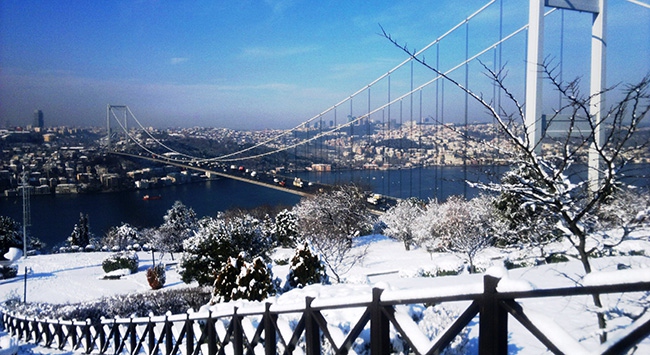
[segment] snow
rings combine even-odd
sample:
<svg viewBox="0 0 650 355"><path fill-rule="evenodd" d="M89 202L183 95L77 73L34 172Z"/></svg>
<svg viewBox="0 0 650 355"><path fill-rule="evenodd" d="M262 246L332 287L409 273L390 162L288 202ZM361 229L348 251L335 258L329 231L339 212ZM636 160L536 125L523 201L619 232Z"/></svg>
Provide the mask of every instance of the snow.
<svg viewBox="0 0 650 355"><path fill-rule="evenodd" d="M273 310L299 310L305 306L305 297L314 297L313 306L329 306L342 303L369 302L372 298L372 289L376 287L383 289L382 300L395 300L408 298L437 297L460 293L470 295L482 292L483 274L468 274L461 254L429 254L426 250L414 248L406 252L403 243L383 236L360 237L356 248L368 248L364 259L344 275L345 283L330 285L313 285L290 291L270 299ZM17 260L18 277L8 280L0 280L0 296L3 300L24 297L23 289L27 270L27 302L45 302L63 304L82 302L119 294L152 292L146 279L146 269L152 265L151 253L139 252L139 268L136 274L123 273L119 279L105 279L101 262L112 254L107 252L93 252L31 256ZM524 250L501 250L489 248L480 252L474 262L492 276L501 277L498 292L522 291L539 288L571 286L578 284L597 285L622 281L629 282L650 281L650 260L642 255L629 255L628 250L650 250L650 230L645 230L628 243L624 242L619 246L624 255L593 259L594 272L586 277L578 261L507 270L503 268L503 260L530 257ZM596 322L589 296L540 298L519 301L532 319L553 338L561 339L562 347L594 351L599 348ZM402 325L411 328L432 329L414 338L416 348L425 348L439 333L432 331L448 326L437 324L441 315L413 319L416 310L411 306L396 313ZM329 310L321 312L333 329L332 335L338 345L363 313L363 307L352 307L340 310ZM518 354L531 354L544 353L547 349L515 320L510 320L510 352ZM256 311L263 311L264 303L238 301L227 304L217 304L209 309L215 313L228 312L237 307L240 314L247 313L252 305ZM172 266L167 272L165 289L191 287L182 282L172 260L167 253L162 262ZM279 317L279 327L283 336L290 337L296 314L284 314ZM22 343L19 353L66 353ZM451 315L459 316L469 302L444 303ZM461 270L460 275L431 277L434 273L423 273L422 270ZM272 256L272 260L285 260L292 256L292 250L279 249ZM274 277L285 278L289 268L284 265L273 267ZM468 331L470 342L476 339L478 328L476 320L471 322ZM641 346L640 353L649 353L650 341L646 340ZM3 352L11 337L0 337L0 346ZM641 301L639 293L629 294L633 301ZM245 324L246 332L250 332L256 321L251 319L252 324ZM616 305L621 295L612 295L612 302ZM616 329L611 329L612 339L618 336ZM567 248L567 245L555 245L548 248ZM553 331L558 323L563 330ZM612 322L612 328L622 323ZM626 270L617 270L625 264ZM161 262L157 254L155 262ZM199 313L207 311L207 305ZM361 338L369 336L362 332Z"/></svg>

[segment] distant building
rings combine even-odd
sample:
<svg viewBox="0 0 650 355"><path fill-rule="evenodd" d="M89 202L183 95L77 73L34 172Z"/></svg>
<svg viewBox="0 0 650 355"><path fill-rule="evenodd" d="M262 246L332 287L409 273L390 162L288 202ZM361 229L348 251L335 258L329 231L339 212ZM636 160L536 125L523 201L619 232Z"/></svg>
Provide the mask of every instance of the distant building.
<svg viewBox="0 0 650 355"><path fill-rule="evenodd" d="M41 110L35 110L34 112L33 123L32 125L35 130L40 131L44 126L44 118L43 111Z"/></svg>
<svg viewBox="0 0 650 355"><path fill-rule="evenodd" d="M326 172L331 171L331 164L312 164L312 166L311 167L313 171L322 172Z"/></svg>

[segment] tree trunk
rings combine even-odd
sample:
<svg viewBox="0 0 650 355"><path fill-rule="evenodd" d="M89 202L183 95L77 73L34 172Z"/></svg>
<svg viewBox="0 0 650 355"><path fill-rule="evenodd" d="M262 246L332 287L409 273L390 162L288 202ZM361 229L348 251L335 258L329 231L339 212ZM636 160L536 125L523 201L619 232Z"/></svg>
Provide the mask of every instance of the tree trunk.
<svg viewBox="0 0 650 355"><path fill-rule="evenodd" d="M588 274L592 272L592 270L589 259L589 256L586 250L586 237L578 227L573 225L572 224L571 228L574 233L578 236L579 240L578 244L576 245L585 273ZM598 326L600 330L599 338L601 344L607 341L606 322L605 314L602 308L602 302L599 294L592 294L594 305L600 310L596 313L598 322Z"/></svg>

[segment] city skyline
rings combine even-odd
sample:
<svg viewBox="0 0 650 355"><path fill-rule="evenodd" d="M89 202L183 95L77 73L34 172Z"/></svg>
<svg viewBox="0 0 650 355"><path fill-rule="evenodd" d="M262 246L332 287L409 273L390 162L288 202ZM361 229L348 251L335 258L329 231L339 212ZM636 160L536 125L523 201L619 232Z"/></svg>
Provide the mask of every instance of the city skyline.
<svg viewBox="0 0 650 355"><path fill-rule="evenodd" d="M381 26L398 41L412 48L422 48L489 1L464 2L384 1L371 3L351 2L316 4L304 1L276 1L224 3L139 1L135 2L19 1L7 0L0 5L0 126L26 126L32 122L34 110L43 110L47 126L68 125L104 125L107 104L128 104L143 124L156 127L191 126L223 127L241 129L289 128L308 119L352 94L404 60L407 56L380 35ZM608 0L608 85L637 81L650 71L650 9L636 2ZM560 25L564 28L564 52L565 80L578 76L588 81L588 59L574 54L589 52L591 15L566 11L562 16L549 17L546 22L546 53L552 58L558 56L557 41ZM470 52L474 53L493 40L482 41L482 37L498 38L498 25L499 1L471 24ZM513 6L515 0L503 0L505 35L526 23L528 6ZM464 33L446 43L448 67L455 64L465 50ZM515 79L519 78L525 59L523 52L503 63ZM526 36L520 36L518 43L502 50L519 53ZM433 60L435 53L428 53L426 59Z"/></svg>

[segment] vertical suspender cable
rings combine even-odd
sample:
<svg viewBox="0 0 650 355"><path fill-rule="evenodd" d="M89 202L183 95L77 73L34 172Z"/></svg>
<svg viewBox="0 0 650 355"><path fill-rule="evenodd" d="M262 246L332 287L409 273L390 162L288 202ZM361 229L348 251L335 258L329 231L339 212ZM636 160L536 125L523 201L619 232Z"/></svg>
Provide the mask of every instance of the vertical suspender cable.
<svg viewBox="0 0 650 355"><path fill-rule="evenodd" d="M382 163L383 167L382 178L382 188L381 192L382 194L386 194L387 188L386 190L385 182L386 182L384 178L385 177L386 165L387 163L386 159L387 155L385 150L386 149L382 150ZM382 127L381 131L382 133L382 137L385 141L386 133L386 125L385 114L386 110L385 107L382 111Z"/></svg>
<svg viewBox="0 0 650 355"><path fill-rule="evenodd" d="M436 137L440 137L439 136L440 121L442 117L441 110L441 106L439 106L439 102L441 104L440 96L441 92L439 90L440 86L444 84L444 79L441 84L441 82L437 80L435 90L436 94L435 107L435 120L434 124L435 130L434 130ZM439 180L441 180L442 176L438 176L439 169L441 169L440 159L437 160L434 169L434 185L433 198L436 199L438 198L437 194L439 189ZM436 46L436 66L440 71L440 67L439 52L440 52L439 43ZM440 147L436 146L436 154L440 154Z"/></svg>
<svg viewBox="0 0 650 355"><path fill-rule="evenodd" d="M398 169L399 169L399 179L398 184L399 188L398 193L399 191L398 197L403 198L402 180L403 181L403 169L404 164L403 163L404 159L403 148L403 131L404 133L403 126L403 100L399 100L399 126L398 130L399 134L399 149L402 156L398 161L400 165Z"/></svg>
<svg viewBox="0 0 650 355"><path fill-rule="evenodd" d="M422 110L423 110L422 106L422 102L423 93L421 89L419 92L419 124L417 134L418 132L418 152L420 152L421 158L425 156L422 151L422 137L423 123ZM424 167L424 164L420 164L419 168L418 187L418 192L419 190L418 196L421 200L423 198L422 193L422 175Z"/></svg>
<svg viewBox="0 0 650 355"><path fill-rule="evenodd" d="M463 163L463 195L467 200L467 188L468 184L466 183L468 178L467 173L468 142L468 110L469 94L465 91L464 110L464 127L463 131L464 135ZM469 22L466 22L465 25L466 32L465 45L465 60L467 61L469 57ZM465 65L465 88L469 88L469 61Z"/></svg>
<svg viewBox="0 0 650 355"><path fill-rule="evenodd" d="M369 86L368 90L367 115L365 122L366 130L366 142L371 139L370 117L371 107L371 89ZM367 172L366 177L368 181L368 185L371 185L371 166L367 166Z"/></svg>
<svg viewBox="0 0 650 355"><path fill-rule="evenodd" d="M409 125L410 123L409 146L409 154L407 154L409 161L413 161L411 157L413 145L413 129L414 125L413 116L413 95L412 92L409 96L410 100L410 120ZM413 197L413 170L414 166L409 167L409 197ZM411 61L410 72L410 91L413 92L413 67L414 61Z"/></svg>
<svg viewBox="0 0 650 355"><path fill-rule="evenodd" d="M388 169L385 170L388 178L387 181L387 195L391 196L391 187L392 159L387 151L386 154L388 157ZM391 135L391 106L389 103L388 108L388 113L387 117L388 123L387 127L388 129L388 139ZM392 102L391 101L391 77L389 74L388 79L388 103ZM386 141L390 142L390 138Z"/></svg>
<svg viewBox="0 0 650 355"><path fill-rule="evenodd" d="M565 19L564 21L565 10L561 8L561 17L560 40L560 55L559 72L560 70L559 76L559 80L562 84L563 80L563 60L564 54L563 56L564 50L564 27ZM562 105L562 93L558 91L558 109L563 106Z"/></svg>
<svg viewBox="0 0 650 355"><path fill-rule="evenodd" d="M440 127L439 131L444 130L444 102L445 94L444 96L445 91L444 89L445 85L445 81L441 81L441 106ZM447 163L445 160L445 164L441 164L441 167L439 179L439 193L438 200L442 202L442 197L444 181L444 168Z"/></svg>
<svg viewBox="0 0 650 355"><path fill-rule="evenodd" d="M341 146L342 142L341 138L341 134L340 130L336 131L335 135L336 139L335 140L335 150L336 156L339 160L340 159L341 155ZM340 161L337 165L335 172L335 178L334 180L335 184L339 184L339 176L341 172L341 165ZM338 128L337 117L337 108L339 107L335 107L334 110L334 127Z"/></svg>
<svg viewBox="0 0 650 355"><path fill-rule="evenodd" d="M350 173L350 177L349 181L353 183L355 183L354 178L354 169L355 171L354 162L354 127L355 123L349 125L350 131L350 150L349 161ZM353 113L353 100L354 99L350 98L350 109L349 113L348 120L354 120Z"/></svg>

